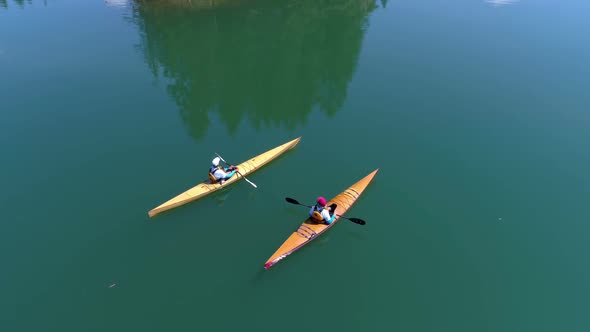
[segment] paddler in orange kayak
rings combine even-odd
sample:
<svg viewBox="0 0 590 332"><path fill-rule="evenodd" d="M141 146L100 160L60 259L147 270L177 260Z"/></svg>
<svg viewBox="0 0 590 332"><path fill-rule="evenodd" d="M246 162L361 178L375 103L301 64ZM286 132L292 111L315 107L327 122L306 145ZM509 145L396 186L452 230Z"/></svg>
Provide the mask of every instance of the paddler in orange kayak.
<svg viewBox="0 0 590 332"><path fill-rule="evenodd" d="M309 215L311 219L319 223L331 224L335 218L335 214L334 214L337 204L332 204L328 207L326 207L327 202L324 197L318 197L316 201L316 205L312 206L309 212Z"/></svg>

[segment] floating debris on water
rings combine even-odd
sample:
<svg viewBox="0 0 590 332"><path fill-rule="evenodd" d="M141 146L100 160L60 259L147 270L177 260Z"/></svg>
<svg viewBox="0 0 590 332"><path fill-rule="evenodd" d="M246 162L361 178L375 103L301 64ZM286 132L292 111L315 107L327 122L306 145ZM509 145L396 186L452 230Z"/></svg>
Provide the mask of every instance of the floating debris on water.
<svg viewBox="0 0 590 332"><path fill-rule="evenodd" d="M109 286L108 287L108 288L112 288L116 286L116 283L114 283Z"/></svg>

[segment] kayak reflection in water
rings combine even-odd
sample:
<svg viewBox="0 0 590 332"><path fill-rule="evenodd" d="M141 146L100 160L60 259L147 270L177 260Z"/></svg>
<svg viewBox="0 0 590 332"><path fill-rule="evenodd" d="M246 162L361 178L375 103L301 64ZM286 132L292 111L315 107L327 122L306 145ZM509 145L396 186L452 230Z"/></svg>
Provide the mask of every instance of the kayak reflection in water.
<svg viewBox="0 0 590 332"><path fill-rule="evenodd" d="M337 206L335 203L332 204L328 207L326 207L327 202L324 197L318 197L316 202L318 203L310 208L309 214L310 218L315 221L319 223L331 224L335 220L335 215L334 213Z"/></svg>
<svg viewBox="0 0 590 332"><path fill-rule="evenodd" d="M231 178L237 171L238 167L234 166L230 166L225 168L219 166L220 159L221 158L217 157L212 160L212 165L209 171L209 177L212 183L218 183L223 184L227 180Z"/></svg>

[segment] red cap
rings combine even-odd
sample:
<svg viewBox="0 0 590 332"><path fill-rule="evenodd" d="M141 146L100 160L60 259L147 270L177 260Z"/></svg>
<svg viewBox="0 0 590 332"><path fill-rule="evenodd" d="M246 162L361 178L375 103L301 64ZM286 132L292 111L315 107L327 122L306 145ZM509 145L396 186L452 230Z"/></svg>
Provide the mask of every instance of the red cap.
<svg viewBox="0 0 590 332"><path fill-rule="evenodd" d="M325 206L327 203L326 199L323 197L318 197L317 199L317 203L323 206Z"/></svg>

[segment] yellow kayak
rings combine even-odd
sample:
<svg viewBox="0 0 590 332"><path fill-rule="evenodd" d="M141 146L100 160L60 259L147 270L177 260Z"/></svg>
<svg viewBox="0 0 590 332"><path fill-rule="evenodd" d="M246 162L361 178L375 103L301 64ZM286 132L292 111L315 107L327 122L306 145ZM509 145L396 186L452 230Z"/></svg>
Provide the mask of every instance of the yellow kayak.
<svg viewBox="0 0 590 332"><path fill-rule="evenodd" d="M239 169L239 173L236 174L222 184L217 183L213 183L208 179L202 182L153 209L148 212L149 217L152 217L162 212L185 204L203 197L220 189L234 183L273 160L288 150L296 146L300 142L301 136L295 139L276 147L242 163L237 165Z"/></svg>
<svg viewBox="0 0 590 332"><path fill-rule="evenodd" d="M336 216L333 222L329 225L315 222L309 218L302 223L296 231L292 233L289 237L265 263L264 268L268 269L282 259L304 246L336 224L342 214L346 212L360 196L365 189L370 183L378 171L378 168L326 203L328 207L335 202L337 205L335 212Z"/></svg>

